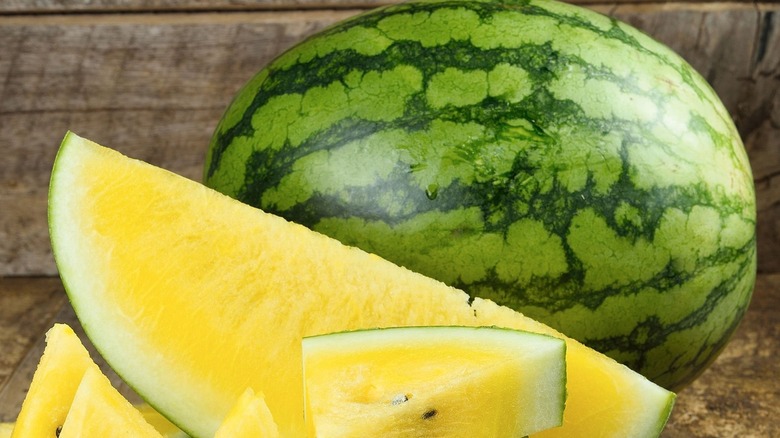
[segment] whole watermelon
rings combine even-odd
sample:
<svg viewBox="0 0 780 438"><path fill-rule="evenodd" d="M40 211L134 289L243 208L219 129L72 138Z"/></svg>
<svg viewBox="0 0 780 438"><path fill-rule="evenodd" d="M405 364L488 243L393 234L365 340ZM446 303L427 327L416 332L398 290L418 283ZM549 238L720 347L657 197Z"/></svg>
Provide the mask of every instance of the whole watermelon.
<svg viewBox="0 0 780 438"><path fill-rule="evenodd" d="M748 158L731 118L710 86L678 55L628 25L584 9L552 1L449 1L395 4L360 15L316 34L281 55L243 87L218 125L207 157L204 182L217 190L462 289L519 310L619 360L669 389L679 389L697 376L724 346L748 306L756 276L755 195Z"/></svg>

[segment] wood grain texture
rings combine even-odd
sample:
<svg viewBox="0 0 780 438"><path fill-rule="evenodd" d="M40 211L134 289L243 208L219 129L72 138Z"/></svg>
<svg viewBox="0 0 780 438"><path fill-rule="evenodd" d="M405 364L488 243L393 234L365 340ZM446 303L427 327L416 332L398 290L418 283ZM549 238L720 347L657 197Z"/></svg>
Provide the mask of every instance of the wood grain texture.
<svg viewBox="0 0 780 438"><path fill-rule="evenodd" d="M396 3L400 0L93 0L89 1L79 0L3 0L0 4L0 13L32 14L108 12L213 11L244 11L322 9L366 9ZM586 5L593 4L641 4L664 3L657 0L568 0L569 3ZM683 3L712 3L706 0L684 0ZM752 4L750 0L735 0L731 3ZM764 3L776 3L780 0L764 0Z"/></svg>
<svg viewBox="0 0 780 438"><path fill-rule="evenodd" d="M780 302L777 298L777 292L780 288L780 275L759 275L752 303L741 325L723 352L708 370L689 387L680 392L669 423L662 436L671 438L780 437L780 398L780 363L776 359L780 352ZM133 401L140 401L139 397L115 375L97 353L84 334L71 308L65 301L61 283L55 278L41 277L0 281L0 300L10 291L17 295L24 294L24 304L14 304L16 310L10 311L4 306L0 308L0 325L1 331L0 357L7 358L0 361L0 422L14 420L18 412L45 344L43 336L54 321L68 323L77 331L92 355L120 391ZM47 309L25 319L18 319L22 307ZM18 339L9 349L6 339ZM26 298L27 294L37 298Z"/></svg>
<svg viewBox="0 0 780 438"><path fill-rule="evenodd" d="M0 46L5 51L0 60L0 135L3 153L0 170L0 275L54 274L46 220L46 198L49 176L58 145L67 130L72 130L135 157L198 180L207 145L214 126L234 94L262 65L289 46L326 25L356 13L344 12L225 14L183 14L103 16L0 17Z"/></svg>
<svg viewBox="0 0 780 438"><path fill-rule="evenodd" d="M195 11L251 11L284 10L340 9L372 8L388 4L397 3L397 0L94 0L90 1L78 0L3 0L0 4L0 13L23 13L27 14L60 13L111 12L148 12Z"/></svg>
<svg viewBox="0 0 780 438"><path fill-rule="evenodd" d="M44 332L51 326L57 314L67 301L59 278L41 278L32 280L25 278L0 278L0 399L2 399L2 389L14 370L18 368L28 354L34 343L38 342Z"/></svg>
<svg viewBox="0 0 780 438"><path fill-rule="evenodd" d="M50 170L59 142L68 129L128 154L197 180L211 133L224 108L241 85L277 54L309 35L360 10L307 10L216 13L104 14L0 15L0 135L3 158L0 162L0 275L51 275L56 272L50 250L46 220L46 196ZM780 4L708 3L704 4L676 3L672 4L623 4L592 6L596 10L613 15L635 25L676 50L710 81L735 119L746 144L754 170L759 208L759 267L762 272L780 272Z"/></svg>

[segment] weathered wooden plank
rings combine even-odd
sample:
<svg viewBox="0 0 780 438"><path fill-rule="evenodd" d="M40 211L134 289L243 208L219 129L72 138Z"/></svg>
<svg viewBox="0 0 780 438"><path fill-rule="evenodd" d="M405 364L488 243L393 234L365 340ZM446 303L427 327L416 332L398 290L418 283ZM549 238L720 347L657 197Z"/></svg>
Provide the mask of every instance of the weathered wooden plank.
<svg viewBox="0 0 780 438"><path fill-rule="evenodd" d="M780 275L759 275L752 303L743 322L724 351L707 371L690 386L680 393L670 421L663 435L666 438L691 438L744 436L767 437L780 436L780 424L776 420L780 415L780 363L775 359L780 352L780 302L775 295L780 286ZM9 359L0 361L0 376L0 421L13 421L21 405L44 346L43 335L54 321L68 323L77 331L93 356L120 391L133 400L138 401L137 395L113 373L97 353L84 334L70 306L64 303L62 287L57 279L43 277L0 280L0 346L0 357ZM17 318L17 310L9 311L5 304L11 303L15 309L34 308L39 316L43 308L48 308L45 319L30 315L24 320ZM9 347L5 339L20 332L18 346ZM7 291L15 291L15 297L2 301ZM30 326L29 320L39 322ZM56 315L51 319L52 309ZM4 338L2 333L11 333ZM36 296L34 300L27 295Z"/></svg>
<svg viewBox="0 0 780 438"><path fill-rule="evenodd" d="M3 0L0 4L0 14L80 13L91 12L140 12L181 11L251 11L274 10L331 9L367 9L400 2L402 0L94 0L86 2L82 0ZM569 3L588 5L659 3L658 0L565 0ZM683 3L712 3L707 0L683 0ZM753 4L748 0L735 0L731 3ZM776 3L780 0L766 0L762 3Z"/></svg>
<svg viewBox="0 0 780 438"><path fill-rule="evenodd" d="M0 277L0 401L3 387L13 372L28 354L34 343L38 342L42 335L52 324L57 314L67 301L59 279L54 277L32 279L24 278L6 278Z"/></svg>
<svg viewBox="0 0 780 438"><path fill-rule="evenodd" d="M30 275L55 273L46 224L46 196L49 174L58 145L66 130L73 130L136 157L196 179L200 179L200 169L213 127L235 92L257 70L271 58L307 35L335 21L353 15L355 11L334 12L229 14L194 14L9 17L0 19L0 115L0 136L3 140L3 158L0 162L0 275Z"/></svg>
<svg viewBox="0 0 780 438"><path fill-rule="evenodd" d="M114 12L187 11L253 11L276 10L328 9L366 9L399 2L396 0L95 0L86 2L82 0L3 0L0 4L0 13L55 13Z"/></svg>
<svg viewBox="0 0 780 438"><path fill-rule="evenodd" d="M134 156L197 180L212 129L234 92L257 70L281 51L313 32L360 11L353 10L325 11L299 12L198 13L0 16L0 136L3 140L3 158L0 162L0 275L51 275L56 271L50 254L45 212L48 180L54 153L67 128ZM712 83L737 121L751 157L758 189L760 269L766 272L780 272L780 142L780 6L728 4L660 4L593 7L634 24L677 50Z"/></svg>

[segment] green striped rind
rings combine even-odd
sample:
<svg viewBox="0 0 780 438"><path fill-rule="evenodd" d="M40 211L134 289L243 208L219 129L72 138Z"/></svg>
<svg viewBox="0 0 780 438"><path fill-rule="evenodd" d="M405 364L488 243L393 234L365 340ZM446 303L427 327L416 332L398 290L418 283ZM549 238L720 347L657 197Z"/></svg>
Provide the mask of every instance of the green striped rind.
<svg viewBox="0 0 780 438"><path fill-rule="evenodd" d="M755 274L755 206L751 172L744 148L729 115L707 83L678 55L629 26L578 7L554 2L439 1L406 3L380 9L336 25L290 49L252 79L238 95L215 132L204 173L208 186L478 295L513 307L621 360L663 386L675 389L693 379L724 345L748 305Z"/></svg>

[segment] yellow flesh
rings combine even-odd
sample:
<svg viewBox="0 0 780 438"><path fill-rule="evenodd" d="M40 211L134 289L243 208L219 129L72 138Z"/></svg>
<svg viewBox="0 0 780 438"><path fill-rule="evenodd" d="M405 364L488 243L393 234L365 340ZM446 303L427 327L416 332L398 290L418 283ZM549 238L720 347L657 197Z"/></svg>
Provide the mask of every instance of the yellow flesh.
<svg viewBox="0 0 780 438"><path fill-rule="evenodd" d="M95 345L118 372L155 406L190 434L211 437L235 401L247 387L263 393L283 437L303 436L303 398L300 343L302 337L351 329L413 325L498 325L560 335L543 325L487 301L477 299L470 307L466 294L358 250L225 197L201 185L69 134L60 150L52 176L49 218L55 257L71 301ZM673 395L620 365L567 339L568 400L563 427L548 432L549 436L627 437L658 436L672 406Z"/></svg>
<svg viewBox="0 0 780 438"><path fill-rule="evenodd" d="M82 378L86 371L91 368L98 369L73 330L65 324L56 324L46 333L46 347L37 367L16 422L12 437L17 438L55 436L57 428L62 426Z"/></svg>
<svg viewBox="0 0 780 438"><path fill-rule="evenodd" d="M14 423L0 423L0 438L10 438L13 430L14 428Z"/></svg>
<svg viewBox="0 0 780 438"><path fill-rule="evenodd" d="M278 429L268 408L262 394L256 394L249 387L240 397L216 432L215 438L279 438Z"/></svg>
<svg viewBox="0 0 780 438"><path fill-rule="evenodd" d="M162 438L162 435L146 422L142 414L113 387L107 377L101 373L97 367L92 367L86 371L77 391L58 438L78 438L101 437L132 438Z"/></svg>
<svg viewBox="0 0 780 438"><path fill-rule="evenodd" d="M307 428L312 436L320 438L360 438L373 436L391 438L429 437L466 438L478 437L522 437L537 431L561 425L565 395L565 343L559 339L503 329L451 327L369 330L307 338L303 344L303 355Z"/></svg>

